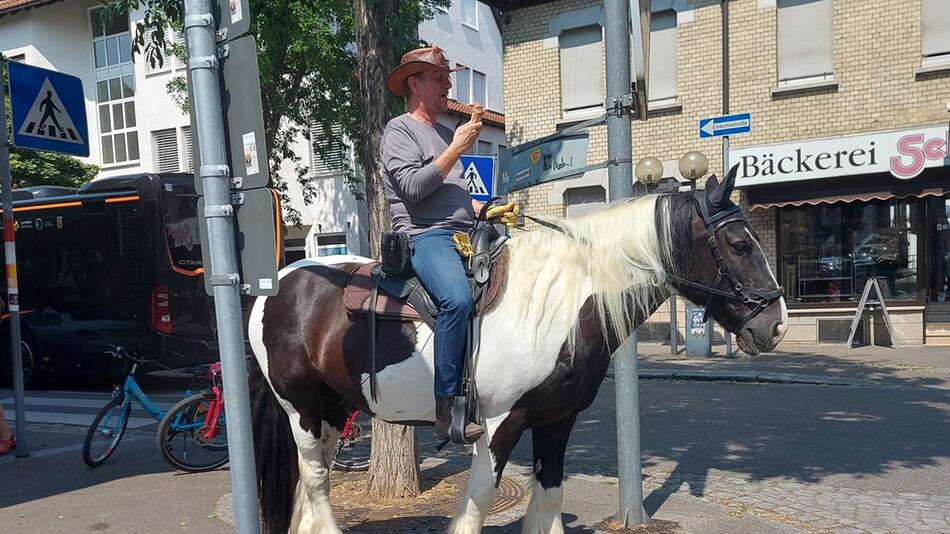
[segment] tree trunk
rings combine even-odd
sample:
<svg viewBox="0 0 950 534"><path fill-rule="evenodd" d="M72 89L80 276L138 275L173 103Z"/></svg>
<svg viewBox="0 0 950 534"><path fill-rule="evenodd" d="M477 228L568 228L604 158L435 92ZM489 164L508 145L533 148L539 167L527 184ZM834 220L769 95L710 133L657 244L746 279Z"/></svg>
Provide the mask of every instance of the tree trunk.
<svg viewBox="0 0 950 534"><path fill-rule="evenodd" d="M391 224L383 183L383 169L378 157L382 135L389 118L385 80L389 68L393 63L392 37L385 22L397 11L398 0L353 0L355 17L361 104L361 124L364 137L362 159L364 172L365 200L367 205L369 245L371 257L380 258L380 236ZM372 497L393 498L418 496L420 492L420 476L416 454L417 442L414 428L387 423L374 419L368 485L368 492Z"/></svg>

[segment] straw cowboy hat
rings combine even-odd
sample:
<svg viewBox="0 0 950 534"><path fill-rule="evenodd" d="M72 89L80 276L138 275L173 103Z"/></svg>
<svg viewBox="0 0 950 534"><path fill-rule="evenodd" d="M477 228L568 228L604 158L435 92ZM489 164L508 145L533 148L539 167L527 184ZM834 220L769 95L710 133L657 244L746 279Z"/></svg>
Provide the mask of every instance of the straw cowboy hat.
<svg viewBox="0 0 950 534"><path fill-rule="evenodd" d="M438 47L416 49L408 52L402 56L400 64L390 72L387 78L387 88L394 96L406 96L403 90L403 82L410 76L429 70L452 72L464 69L464 67L450 67L443 50Z"/></svg>

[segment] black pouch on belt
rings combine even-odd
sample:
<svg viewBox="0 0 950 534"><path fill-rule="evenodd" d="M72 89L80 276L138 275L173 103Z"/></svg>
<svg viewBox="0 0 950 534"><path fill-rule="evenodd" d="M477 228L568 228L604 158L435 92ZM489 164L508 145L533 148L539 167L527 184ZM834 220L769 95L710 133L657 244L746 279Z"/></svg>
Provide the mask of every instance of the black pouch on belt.
<svg viewBox="0 0 950 534"><path fill-rule="evenodd" d="M410 276L412 271L411 260L412 245L408 234L400 232L383 232L381 240L381 263L383 272L388 276L393 277L406 277Z"/></svg>

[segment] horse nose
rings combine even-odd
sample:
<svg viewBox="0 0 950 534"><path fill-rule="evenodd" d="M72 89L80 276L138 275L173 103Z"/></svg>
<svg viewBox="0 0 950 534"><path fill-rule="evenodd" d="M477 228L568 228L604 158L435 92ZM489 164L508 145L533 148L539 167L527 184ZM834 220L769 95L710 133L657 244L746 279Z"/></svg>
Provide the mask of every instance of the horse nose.
<svg viewBox="0 0 950 534"><path fill-rule="evenodd" d="M782 340L786 334L788 329L787 325L783 322L778 322L774 327L774 332L773 339L776 344Z"/></svg>

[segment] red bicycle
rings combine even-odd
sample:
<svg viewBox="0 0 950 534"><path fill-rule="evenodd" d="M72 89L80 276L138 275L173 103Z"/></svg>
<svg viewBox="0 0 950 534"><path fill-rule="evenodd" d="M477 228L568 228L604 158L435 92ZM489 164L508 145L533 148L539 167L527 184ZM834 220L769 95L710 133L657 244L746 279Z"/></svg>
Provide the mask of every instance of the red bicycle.
<svg viewBox="0 0 950 534"><path fill-rule="evenodd" d="M348 418L341 433L331 464L331 469L337 469L343 471L364 471L368 469L370 458L370 438L364 431L364 426L369 428L370 418L356 409Z"/></svg>
<svg viewBox="0 0 950 534"><path fill-rule="evenodd" d="M208 370L208 381L212 384L210 388L179 401L165 415L159 425L156 437L158 447L163 459L175 468L188 472L205 472L223 466L228 460L227 436L221 385L221 369L220 362L215 362Z"/></svg>

